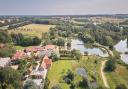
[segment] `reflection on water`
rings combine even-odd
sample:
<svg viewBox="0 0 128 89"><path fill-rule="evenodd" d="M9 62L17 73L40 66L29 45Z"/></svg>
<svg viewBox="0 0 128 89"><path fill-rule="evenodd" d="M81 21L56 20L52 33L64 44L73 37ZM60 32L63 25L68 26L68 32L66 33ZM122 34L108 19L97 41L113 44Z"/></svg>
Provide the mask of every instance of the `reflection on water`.
<svg viewBox="0 0 128 89"><path fill-rule="evenodd" d="M114 46L115 48L118 52L121 52L121 56L120 54L122 60L126 63L128 64L128 54L125 54L125 52L128 52L127 41L127 39L123 40L122 40Z"/></svg>
<svg viewBox="0 0 128 89"><path fill-rule="evenodd" d="M93 47L94 48L88 48L84 46L83 42L77 39L72 39L71 45L71 49L76 49L80 50L81 53L84 54L84 52L88 52L88 54L94 55L92 54L98 55L103 57L107 57L108 55L108 54L103 52L101 49Z"/></svg>

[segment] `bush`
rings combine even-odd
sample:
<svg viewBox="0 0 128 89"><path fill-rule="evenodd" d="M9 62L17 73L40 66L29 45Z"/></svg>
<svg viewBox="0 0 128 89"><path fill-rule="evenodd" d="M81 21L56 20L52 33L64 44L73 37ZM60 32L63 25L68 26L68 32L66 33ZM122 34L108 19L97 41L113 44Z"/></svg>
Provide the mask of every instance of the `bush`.
<svg viewBox="0 0 128 89"><path fill-rule="evenodd" d="M109 71L110 72L115 70L116 68L116 63L114 59L111 59L107 61L106 64L105 71Z"/></svg>
<svg viewBox="0 0 128 89"><path fill-rule="evenodd" d="M116 89L127 89L125 85L123 84L119 84L121 85L117 85Z"/></svg>
<svg viewBox="0 0 128 89"><path fill-rule="evenodd" d="M55 85L50 89L62 89L58 84L56 85Z"/></svg>

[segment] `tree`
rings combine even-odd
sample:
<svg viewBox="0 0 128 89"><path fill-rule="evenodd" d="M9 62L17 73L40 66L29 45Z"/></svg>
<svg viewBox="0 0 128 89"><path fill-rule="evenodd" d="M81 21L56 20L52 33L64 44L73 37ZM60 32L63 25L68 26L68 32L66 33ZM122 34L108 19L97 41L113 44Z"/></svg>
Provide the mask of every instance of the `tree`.
<svg viewBox="0 0 128 89"><path fill-rule="evenodd" d="M33 40L33 45L38 45L42 42L41 41L38 37L34 37L32 40Z"/></svg>
<svg viewBox="0 0 128 89"><path fill-rule="evenodd" d="M65 44L65 40L62 38L59 38L55 39L55 40L53 44L60 46L64 46Z"/></svg>
<svg viewBox="0 0 128 89"><path fill-rule="evenodd" d="M75 89L76 86L75 85L73 81L70 86L70 89Z"/></svg>
<svg viewBox="0 0 128 89"><path fill-rule="evenodd" d="M55 85L50 89L62 89L59 85Z"/></svg>
<svg viewBox="0 0 128 89"><path fill-rule="evenodd" d="M74 73L70 70L68 70L66 74L63 78L66 83L70 84L72 80L73 82L74 79Z"/></svg>
<svg viewBox="0 0 128 89"><path fill-rule="evenodd" d="M0 43L6 43L11 42L11 38L7 31L0 31Z"/></svg>
<svg viewBox="0 0 128 89"><path fill-rule="evenodd" d="M44 89L49 89L48 86L49 88L50 80L46 77L44 85Z"/></svg>
<svg viewBox="0 0 128 89"><path fill-rule="evenodd" d="M110 72L115 70L116 68L116 63L114 59L111 59L107 61L106 64L105 69L106 71L110 71Z"/></svg>
<svg viewBox="0 0 128 89"><path fill-rule="evenodd" d="M31 80L27 80L24 85L23 89L38 89L37 85Z"/></svg>
<svg viewBox="0 0 128 89"><path fill-rule="evenodd" d="M59 60L60 56L59 53L53 52L52 52L51 56L53 61L55 61Z"/></svg>
<svg viewBox="0 0 128 89"><path fill-rule="evenodd" d="M127 89L127 87L123 84L119 84L121 85L116 85L118 86L114 89Z"/></svg>
<svg viewBox="0 0 128 89"><path fill-rule="evenodd" d="M73 49L71 52L71 58L74 58L76 60L80 60L80 59L82 56L79 50Z"/></svg>
<svg viewBox="0 0 128 89"><path fill-rule="evenodd" d="M0 49L0 57L13 57L11 56L15 53L15 49L11 46L13 45L5 45L5 47L1 48Z"/></svg>
<svg viewBox="0 0 128 89"><path fill-rule="evenodd" d="M5 69L1 69L0 72L0 82L2 89L9 89L7 88L11 89L9 88L10 86L13 87L15 89L22 89L21 75L17 70L14 70L10 68L3 68Z"/></svg>

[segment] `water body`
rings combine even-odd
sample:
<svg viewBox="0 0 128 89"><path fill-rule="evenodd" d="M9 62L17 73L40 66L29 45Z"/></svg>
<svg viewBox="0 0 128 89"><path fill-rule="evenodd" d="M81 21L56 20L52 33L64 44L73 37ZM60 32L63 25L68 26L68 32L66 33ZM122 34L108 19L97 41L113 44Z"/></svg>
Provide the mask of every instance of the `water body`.
<svg viewBox="0 0 128 89"><path fill-rule="evenodd" d="M88 54L93 55L98 55L102 57L107 57L108 55L108 53L106 52L104 53L100 48L92 47L94 48L89 48L85 47L83 42L77 39L72 39L71 45L71 49L75 49L80 50L81 53L84 54L84 52L88 52Z"/></svg>
<svg viewBox="0 0 128 89"><path fill-rule="evenodd" d="M114 47L118 52L122 52L121 53L120 57L121 55L121 60L122 60L126 63L128 64L128 54L125 54L125 52L128 52L127 41L127 39L123 40L122 40L115 45Z"/></svg>

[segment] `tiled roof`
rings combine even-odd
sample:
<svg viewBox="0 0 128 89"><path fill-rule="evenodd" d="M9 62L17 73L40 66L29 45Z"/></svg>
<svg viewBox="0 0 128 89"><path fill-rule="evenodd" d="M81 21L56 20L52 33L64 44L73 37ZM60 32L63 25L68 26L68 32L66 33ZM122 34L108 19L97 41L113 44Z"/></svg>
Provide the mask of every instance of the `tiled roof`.
<svg viewBox="0 0 128 89"><path fill-rule="evenodd" d="M55 49L55 45L47 45L46 44L45 49Z"/></svg>
<svg viewBox="0 0 128 89"><path fill-rule="evenodd" d="M24 52L20 51L18 51L13 55L12 60L16 60L19 59L25 55Z"/></svg>
<svg viewBox="0 0 128 89"><path fill-rule="evenodd" d="M52 64L52 60L50 59L45 55L45 57L44 57L42 62L41 67L46 68L48 68L50 64L51 65Z"/></svg>
<svg viewBox="0 0 128 89"><path fill-rule="evenodd" d="M31 52L44 50L44 48L39 46L32 46L34 47L30 47L25 49L27 52Z"/></svg>
<svg viewBox="0 0 128 89"><path fill-rule="evenodd" d="M52 60L50 59L45 55L44 59L43 57L43 62L47 64L51 64L52 62Z"/></svg>

